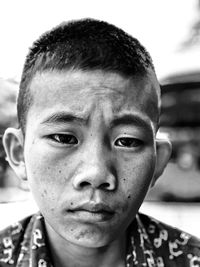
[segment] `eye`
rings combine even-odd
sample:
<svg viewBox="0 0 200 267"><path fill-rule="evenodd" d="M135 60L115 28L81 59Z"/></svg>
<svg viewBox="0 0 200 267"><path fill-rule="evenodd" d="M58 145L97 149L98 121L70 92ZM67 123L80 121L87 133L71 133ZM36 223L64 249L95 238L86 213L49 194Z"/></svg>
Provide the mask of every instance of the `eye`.
<svg viewBox="0 0 200 267"><path fill-rule="evenodd" d="M50 138L59 143L69 145L74 145L78 144L78 141L76 137L70 134L53 134L55 135L51 135Z"/></svg>
<svg viewBox="0 0 200 267"><path fill-rule="evenodd" d="M120 147L132 148L141 146L143 145L143 141L136 138L126 137L121 137L123 138L119 138L115 141L114 145Z"/></svg>

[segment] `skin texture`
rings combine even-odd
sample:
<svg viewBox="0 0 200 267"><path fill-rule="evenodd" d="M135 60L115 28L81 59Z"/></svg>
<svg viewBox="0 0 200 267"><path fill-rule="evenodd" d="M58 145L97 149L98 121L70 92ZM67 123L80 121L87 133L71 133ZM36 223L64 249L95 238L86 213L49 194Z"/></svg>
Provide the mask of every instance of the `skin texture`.
<svg viewBox="0 0 200 267"><path fill-rule="evenodd" d="M137 212L154 177L159 176L167 161L167 157L160 163L156 158L158 144L155 140L158 98L157 93L158 84L154 74L142 78L127 79L118 74L99 71L84 71L75 70L66 72L49 71L36 74L30 85L31 92L34 96L32 106L28 112L25 139L19 130L7 132L7 136L16 136L11 154L14 159L9 161L20 177L28 177L30 187L41 212L44 216L50 245L57 266L66 266L62 263L68 258L71 262L75 259L77 266L90 266L88 262L89 256L91 267L98 263L100 255L102 266L123 266L125 251L125 231ZM161 165L157 174L157 165Z"/></svg>

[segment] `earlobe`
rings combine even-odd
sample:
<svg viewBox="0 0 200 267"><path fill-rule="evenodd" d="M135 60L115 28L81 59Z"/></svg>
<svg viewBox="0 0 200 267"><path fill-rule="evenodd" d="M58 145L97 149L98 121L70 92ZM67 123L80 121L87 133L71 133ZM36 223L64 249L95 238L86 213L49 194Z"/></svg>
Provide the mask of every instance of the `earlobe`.
<svg viewBox="0 0 200 267"><path fill-rule="evenodd" d="M168 140L158 140L160 139L156 140L156 154L157 152L156 166L153 179L151 185L151 187L153 187L157 180L162 174L170 158L172 150L171 142Z"/></svg>
<svg viewBox="0 0 200 267"><path fill-rule="evenodd" d="M26 171L24 159L24 138L21 129L9 128L5 131L3 138L3 143L5 151L6 151L7 159L10 165L20 179L25 180L27 179L26 175Z"/></svg>

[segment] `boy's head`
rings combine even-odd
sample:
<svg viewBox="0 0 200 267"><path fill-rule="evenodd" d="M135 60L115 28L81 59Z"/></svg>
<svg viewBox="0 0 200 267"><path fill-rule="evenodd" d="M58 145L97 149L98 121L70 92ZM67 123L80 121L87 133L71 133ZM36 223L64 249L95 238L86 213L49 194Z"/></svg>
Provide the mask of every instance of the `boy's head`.
<svg viewBox="0 0 200 267"><path fill-rule="evenodd" d="M154 67L150 55L142 45L134 38L127 34L122 30L114 26L102 21L98 21L90 19L81 20L63 23L40 37L33 45L26 59L22 75L18 100L18 120L23 131L25 131L26 119L27 113L34 97L30 92L30 84L35 74L47 71L57 70L61 72L68 70L80 70L87 71L101 70L107 72L114 72L128 78L138 76L142 77L148 75L149 71L154 71ZM159 85L156 92L159 97ZM158 119L158 110L156 106L157 119Z"/></svg>
<svg viewBox="0 0 200 267"><path fill-rule="evenodd" d="M20 124L20 129L9 128L6 132L4 138L4 144L11 165L21 179L28 179L32 192L45 219L46 226L50 241L64 240L86 247L99 247L107 245L123 234L134 217L140 206L150 185L153 185L164 169L170 156L170 144L166 141L155 140L159 115L159 87L150 56L137 40L131 37L116 27L106 23L88 19L73 22L59 26L41 37L34 45L27 58L22 77L18 99L18 113Z"/></svg>

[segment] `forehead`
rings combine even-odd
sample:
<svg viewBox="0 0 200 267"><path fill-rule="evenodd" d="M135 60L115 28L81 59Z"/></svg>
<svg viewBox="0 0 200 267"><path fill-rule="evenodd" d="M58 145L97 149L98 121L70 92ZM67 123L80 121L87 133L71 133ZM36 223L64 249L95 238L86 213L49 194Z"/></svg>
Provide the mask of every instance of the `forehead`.
<svg viewBox="0 0 200 267"><path fill-rule="evenodd" d="M114 114L129 111L139 111L145 114L153 121L157 121L158 109L158 83L155 75L150 74L145 77L141 77L127 78L115 73L99 71L83 71L79 70L67 71L52 71L48 71L36 74L33 79L30 85L30 91L33 97L33 102L30 111L39 114L46 112L68 110L78 112L89 112L92 106L94 106L105 109L108 105Z"/></svg>

